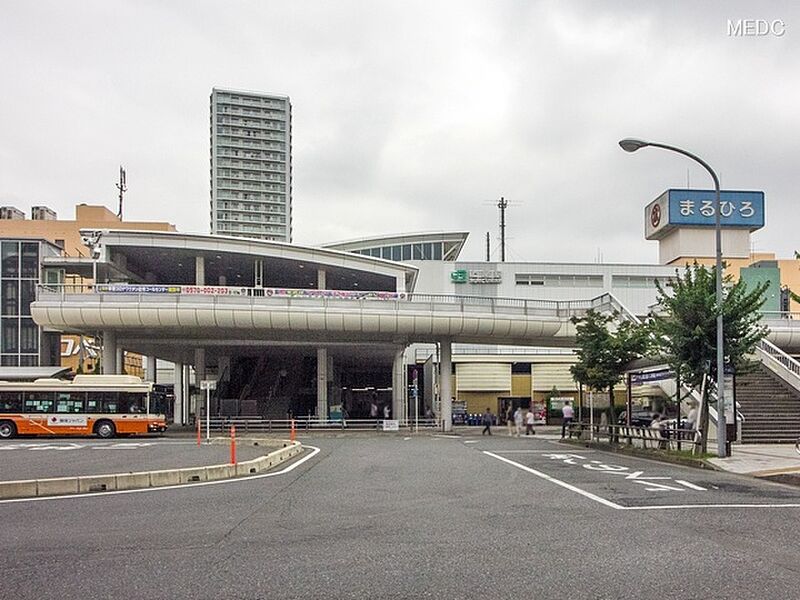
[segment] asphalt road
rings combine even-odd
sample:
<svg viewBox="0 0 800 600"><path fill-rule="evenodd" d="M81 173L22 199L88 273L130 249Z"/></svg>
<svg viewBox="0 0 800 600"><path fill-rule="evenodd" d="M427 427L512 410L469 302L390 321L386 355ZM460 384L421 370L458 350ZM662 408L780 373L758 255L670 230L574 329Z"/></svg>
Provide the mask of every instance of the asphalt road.
<svg viewBox="0 0 800 600"><path fill-rule="evenodd" d="M322 450L288 472L249 480L179 489L0 504L0 596L18 598L500 598L796 598L800 593L800 490L737 476L588 451L536 439L375 436L304 438Z"/></svg>
<svg viewBox="0 0 800 600"><path fill-rule="evenodd" d="M132 472L222 464L230 461L230 448L226 445L207 445L197 446L196 441L155 438L135 438L102 441L83 438L33 439L18 438L0 443L0 481ZM240 444L237 448L237 459L241 461L249 460L265 454L271 449Z"/></svg>

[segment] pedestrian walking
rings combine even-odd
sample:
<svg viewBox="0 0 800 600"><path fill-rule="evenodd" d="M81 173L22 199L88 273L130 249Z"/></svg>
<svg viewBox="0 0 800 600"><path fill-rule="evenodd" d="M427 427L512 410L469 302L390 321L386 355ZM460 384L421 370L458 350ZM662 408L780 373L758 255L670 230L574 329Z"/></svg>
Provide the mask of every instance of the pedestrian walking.
<svg viewBox="0 0 800 600"><path fill-rule="evenodd" d="M528 408L525 418L526 431L526 435L535 435L535 432L533 428L535 419L535 416L531 408Z"/></svg>
<svg viewBox="0 0 800 600"><path fill-rule="evenodd" d="M520 437L522 429L524 417L521 408L517 408L514 414L515 433L516 437Z"/></svg>
<svg viewBox="0 0 800 600"><path fill-rule="evenodd" d="M514 435L514 416L513 407L510 402L506 409L505 416L508 432L509 437Z"/></svg>
<svg viewBox="0 0 800 600"><path fill-rule="evenodd" d="M561 438L563 439L568 428L570 423L572 423L574 418L574 410L570 403L570 401L566 401L562 409L562 423Z"/></svg>
<svg viewBox="0 0 800 600"><path fill-rule="evenodd" d="M492 436L491 427L493 420L493 414L488 406L482 417L482 421L484 428L482 431L482 435L488 434Z"/></svg>
<svg viewBox="0 0 800 600"><path fill-rule="evenodd" d="M388 404L387 403L384 407L383 411L384 419L388 420L390 417L390 408Z"/></svg>

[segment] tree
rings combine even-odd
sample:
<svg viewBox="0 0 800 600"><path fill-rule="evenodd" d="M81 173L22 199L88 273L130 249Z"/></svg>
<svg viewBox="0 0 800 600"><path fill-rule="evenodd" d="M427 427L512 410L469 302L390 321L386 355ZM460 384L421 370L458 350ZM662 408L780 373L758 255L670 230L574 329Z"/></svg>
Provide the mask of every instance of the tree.
<svg viewBox="0 0 800 600"><path fill-rule="evenodd" d="M605 315L590 309L582 319L573 317L572 322L577 325L576 339L578 362L569 369L575 380L588 388L599 392L608 391L609 397L609 423L614 423L614 387L622 381L627 364L648 352L651 342L648 326L626 321L619 321L619 313Z"/></svg>
<svg viewBox="0 0 800 600"><path fill-rule="evenodd" d="M702 451L707 450L709 392L711 387L716 387L717 375L716 352L716 320L718 312L716 300L716 269L696 264L687 266L682 276L676 271L677 277L667 284L669 291L656 280L660 311L654 315L653 327L658 346L668 363L682 382L693 388L701 388L703 381L708 381L702 398L703 408L700 424ZM724 352L725 364L733 367L736 372L745 371L750 365L747 356L753 353L757 344L768 332L768 328L759 322L761 318L759 310L765 301L764 292L769 284L765 282L750 290L742 279L732 285L730 277L726 277L722 307Z"/></svg>

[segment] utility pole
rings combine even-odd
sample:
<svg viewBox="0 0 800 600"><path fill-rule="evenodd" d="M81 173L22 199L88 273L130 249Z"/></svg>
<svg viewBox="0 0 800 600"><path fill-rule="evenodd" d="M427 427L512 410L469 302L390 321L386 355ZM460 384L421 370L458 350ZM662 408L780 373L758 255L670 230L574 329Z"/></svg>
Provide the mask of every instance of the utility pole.
<svg viewBox="0 0 800 600"><path fill-rule="evenodd" d="M120 166L119 175L119 183L116 184L116 186L119 191L119 207L117 216L121 221L123 217L123 194L127 191L126 182L126 172L122 165Z"/></svg>
<svg viewBox="0 0 800 600"><path fill-rule="evenodd" d="M490 252L490 232L486 232L486 262L490 262L491 261Z"/></svg>
<svg viewBox="0 0 800 600"><path fill-rule="evenodd" d="M505 211L508 205L508 201L501 197L497 205L500 210L500 226L501 248L501 262L505 262Z"/></svg>

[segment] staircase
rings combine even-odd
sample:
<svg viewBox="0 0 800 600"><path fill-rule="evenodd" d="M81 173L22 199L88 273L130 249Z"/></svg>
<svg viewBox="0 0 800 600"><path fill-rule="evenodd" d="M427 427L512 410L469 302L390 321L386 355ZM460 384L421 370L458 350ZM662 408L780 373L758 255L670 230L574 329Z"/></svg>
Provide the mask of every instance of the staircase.
<svg viewBox="0 0 800 600"><path fill-rule="evenodd" d="M736 377L736 400L744 419L741 432L742 443L770 443L795 442L800 436L800 393L760 363L755 371Z"/></svg>

